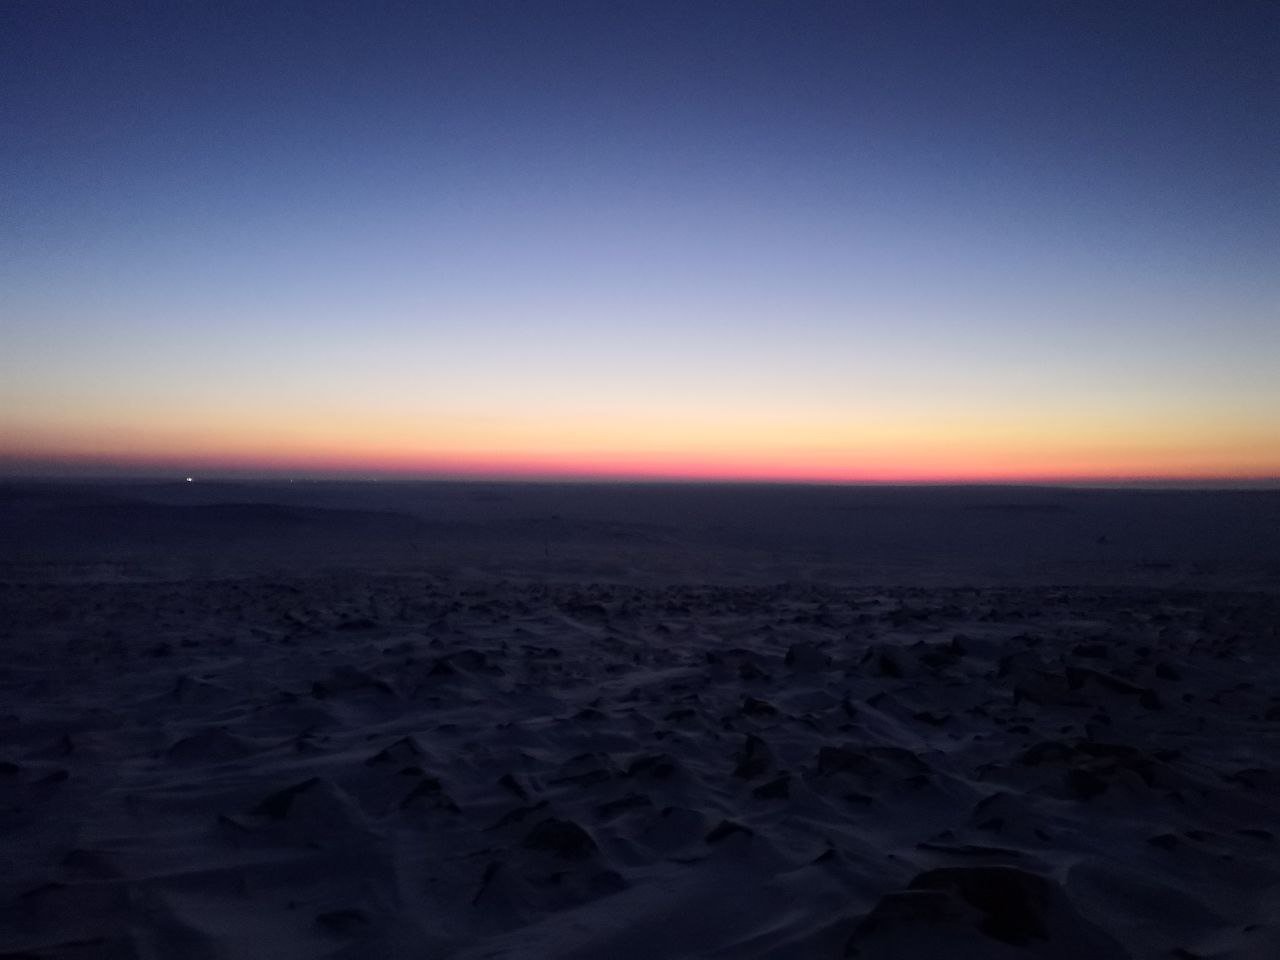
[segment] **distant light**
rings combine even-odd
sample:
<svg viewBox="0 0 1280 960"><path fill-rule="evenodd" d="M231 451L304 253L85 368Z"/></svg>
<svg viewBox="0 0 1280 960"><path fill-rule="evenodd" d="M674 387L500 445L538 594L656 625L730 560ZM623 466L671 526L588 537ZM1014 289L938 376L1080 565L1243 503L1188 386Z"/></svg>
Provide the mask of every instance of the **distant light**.
<svg viewBox="0 0 1280 960"><path fill-rule="evenodd" d="M185 481L189 483L193 482L193 478L191 477L187 477L186 476Z"/></svg>

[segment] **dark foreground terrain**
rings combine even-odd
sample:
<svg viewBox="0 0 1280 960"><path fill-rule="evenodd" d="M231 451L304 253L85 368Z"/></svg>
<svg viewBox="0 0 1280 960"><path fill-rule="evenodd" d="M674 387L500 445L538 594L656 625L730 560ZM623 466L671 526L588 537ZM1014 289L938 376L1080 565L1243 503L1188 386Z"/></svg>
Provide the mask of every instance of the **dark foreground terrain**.
<svg viewBox="0 0 1280 960"><path fill-rule="evenodd" d="M1019 490L888 490L485 486L195 485L0 487L0 863L0 957L1017 958L1271 958L1280 955L1280 540L1276 494Z"/></svg>

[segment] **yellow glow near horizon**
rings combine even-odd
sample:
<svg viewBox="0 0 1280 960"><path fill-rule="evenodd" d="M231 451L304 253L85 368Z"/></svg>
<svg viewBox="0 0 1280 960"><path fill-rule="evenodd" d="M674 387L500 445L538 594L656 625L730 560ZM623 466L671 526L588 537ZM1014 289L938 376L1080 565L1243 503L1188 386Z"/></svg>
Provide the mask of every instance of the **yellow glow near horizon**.
<svg viewBox="0 0 1280 960"><path fill-rule="evenodd" d="M855 481L1003 480L1117 478L1252 478L1280 476L1280 452L1266 422L1174 422L1138 416L1045 416L1013 411L999 416L962 413L942 417L897 413L878 417L688 416L681 418L587 413L572 417L407 414L359 417L355 412L247 418L242 415L185 420L179 410L129 422L110 416L9 426L0 455L73 467L99 465L166 468L187 465L205 470L344 472L478 476L573 476Z"/></svg>

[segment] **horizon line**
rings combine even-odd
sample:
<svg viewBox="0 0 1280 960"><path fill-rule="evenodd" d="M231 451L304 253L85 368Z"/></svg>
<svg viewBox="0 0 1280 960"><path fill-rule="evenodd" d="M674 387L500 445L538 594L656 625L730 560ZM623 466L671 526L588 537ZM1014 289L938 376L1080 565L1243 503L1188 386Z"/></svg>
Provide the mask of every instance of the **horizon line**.
<svg viewBox="0 0 1280 960"><path fill-rule="evenodd" d="M490 484L600 486L762 487L965 488L982 487L1088 489L1280 490L1280 476L1144 476L992 477L892 477L858 478L636 475L592 474L428 474L340 472L310 472L300 473L239 471L230 470L203 474L178 471L100 472L0 472L0 483L81 483L92 484L123 483L211 485L317 483L386 484Z"/></svg>

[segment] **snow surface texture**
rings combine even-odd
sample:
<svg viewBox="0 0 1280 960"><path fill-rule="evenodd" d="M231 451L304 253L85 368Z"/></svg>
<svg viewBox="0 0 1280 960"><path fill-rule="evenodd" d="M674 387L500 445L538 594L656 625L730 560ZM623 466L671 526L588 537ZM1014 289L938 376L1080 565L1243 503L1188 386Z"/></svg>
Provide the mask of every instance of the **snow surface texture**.
<svg viewBox="0 0 1280 960"><path fill-rule="evenodd" d="M998 552L903 554L870 583L853 550L823 557L778 535L774 550L737 532L684 536L672 516L456 518L450 535L405 551L395 538L443 529L440 518L296 502L251 508L133 499L127 524L113 499L80 504L78 541L65 495L24 489L8 499L9 560L0 585L0 956L56 958L713 958L1275 958L1280 948L1280 597L1265 585L1274 527L1246 550L1197 535L1199 555L1165 544L1126 545L1118 508L1106 543L1068 507L1101 557L1095 583L1042 584L1077 544L1002 582L990 573ZM1065 524L1056 512L1017 510L1012 525ZM64 520L41 554L32 516ZM776 581L777 569L801 570L807 556L813 575ZM979 512L1007 535L1010 511ZM554 543L544 526L580 524ZM1205 500L1221 531L1230 510ZM927 502L909 524L928 527ZM380 541L378 562L359 552Z"/></svg>

